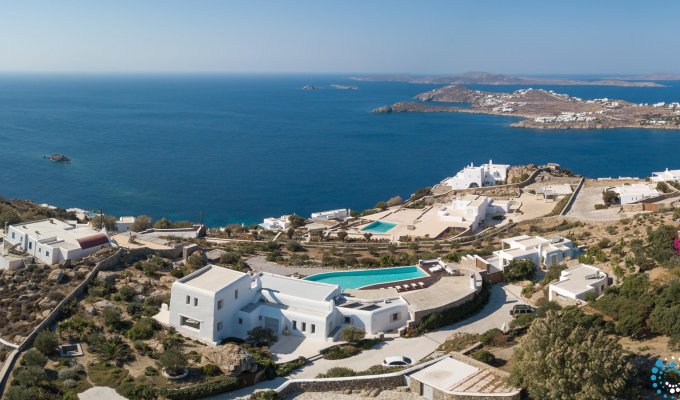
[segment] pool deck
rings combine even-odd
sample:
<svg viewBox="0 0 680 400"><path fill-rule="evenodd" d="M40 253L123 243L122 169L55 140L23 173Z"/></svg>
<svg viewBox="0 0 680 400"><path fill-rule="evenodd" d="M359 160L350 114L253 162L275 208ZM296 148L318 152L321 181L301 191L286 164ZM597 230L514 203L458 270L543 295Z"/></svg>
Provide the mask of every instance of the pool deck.
<svg viewBox="0 0 680 400"><path fill-rule="evenodd" d="M464 274L461 276L454 276L446 275L441 277L438 281L428 288L401 293L402 298L407 301L410 309L414 312L425 311L440 308L467 296L475 292L470 286L470 280L469 273L464 272L468 272L463 270ZM480 279L478 285L482 284Z"/></svg>
<svg viewBox="0 0 680 400"><path fill-rule="evenodd" d="M360 230L369 224L378 221L393 223L397 224L397 226L384 233L379 233L371 232L374 238L384 238L397 240L400 236L408 236L436 238L443 234L447 229L452 228L460 230L464 230L469 227L469 223L460 223L449 221L442 221L438 214L438 209L436 206L423 209L410 209L406 208L398 209L391 209L362 217L360 217L368 223L357 228L356 232L349 232L350 237L362 238L365 231ZM415 229L407 229L409 225Z"/></svg>
<svg viewBox="0 0 680 400"><path fill-rule="evenodd" d="M357 299L372 300L396 297L400 296L396 289L380 288L382 289L345 289L343 292Z"/></svg>

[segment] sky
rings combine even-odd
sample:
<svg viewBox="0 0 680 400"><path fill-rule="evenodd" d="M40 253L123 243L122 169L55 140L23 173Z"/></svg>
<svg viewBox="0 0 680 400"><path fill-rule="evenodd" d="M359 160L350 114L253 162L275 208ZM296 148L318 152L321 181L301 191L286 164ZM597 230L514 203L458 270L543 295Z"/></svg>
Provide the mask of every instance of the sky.
<svg viewBox="0 0 680 400"><path fill-rule="evenodd" d="M631 74L661 72L680 72L680 23L680 2L662 1L505 1L299 0L274 1L184 0L23 0L0 2L0 72L166 72L303 73L392 73L443 74L473 71L519 74Z"/></svg>

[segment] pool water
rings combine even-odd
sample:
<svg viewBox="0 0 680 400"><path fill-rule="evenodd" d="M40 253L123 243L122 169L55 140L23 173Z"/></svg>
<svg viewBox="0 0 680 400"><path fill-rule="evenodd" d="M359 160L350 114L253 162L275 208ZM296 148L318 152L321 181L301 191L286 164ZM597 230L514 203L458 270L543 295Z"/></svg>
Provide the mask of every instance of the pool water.
<svg viewBox="0 0 680 400"><path fill-rule="evenodd" d="M379 283L392 282L429 276L422 269L416 266L406 266L404 267L347 271L316 274L304 279L307 280L331 284L337 284L343 289L354 289Z"/></svg>
<svg viewBox="0 0 680 400"><path fill-rule="evenodd" d="M361 229L361 230L365 232L376 233L385 233L390 230L394 228L397 224L388 222L379 221L375 221Z"/></svg>

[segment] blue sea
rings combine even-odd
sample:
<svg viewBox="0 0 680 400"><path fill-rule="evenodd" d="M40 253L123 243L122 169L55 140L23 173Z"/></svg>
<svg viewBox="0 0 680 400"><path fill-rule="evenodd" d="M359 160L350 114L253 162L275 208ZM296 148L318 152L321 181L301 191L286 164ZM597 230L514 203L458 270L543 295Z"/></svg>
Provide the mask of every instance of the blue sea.
<svg viewBox="0 0 680 400"><path fill-rule="evenodd" d="M418 188L436 183L470 163L494 162L515 164L556 162L587 176L646 176L665 167L680 168L680 131L627 129L617 130L534 130L510 128L513 117L461 114L371 114L372 108L409 99L419 93L439 86L388 82L355 82L345 76L305 75L28 75L0 74L0 195L6 198L25 198L60 206L102 210L113 215L140 215L197 221L202 210L209 226L259 222L265 217L294 212L305 216L314 211L341 208L364 209L398 194L406 198ZM608 97L640 102L680 101L680 82L664 82L669 87L645 88L591 86L559 86L547 88L585 98ZM67 154L73 162L61 165L42 159L44 155L56 152ZM359 90L330 89L330 84L359 85ZM474 86L480 89L502 91L520 88L504 86ZM320 90L302 91L304 85L320 86Z"/></svg>

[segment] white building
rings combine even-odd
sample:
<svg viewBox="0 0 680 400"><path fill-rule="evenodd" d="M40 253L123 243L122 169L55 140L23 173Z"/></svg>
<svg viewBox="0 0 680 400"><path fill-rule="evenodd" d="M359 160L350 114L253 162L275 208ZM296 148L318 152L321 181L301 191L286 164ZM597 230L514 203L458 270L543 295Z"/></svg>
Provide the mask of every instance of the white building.
<svg viewBox="0 0 680 400"><path fill-rule="evenodd" d="M542 195L544 199L555 199L559 197L564 197L570 195L573 191L570 184L557 184L555 185L547 185L536 188L535 193L536 197Z"/></svg>
<svg viewBox="0 0 680 400"><path fill-rule="evenodd" d="M537 266L543 266L548 267L559 264L575 256L573 244L570 240L562 237L556 237L548 239L536 236L521 235L515 237L507 238L502 240L502 249L493 253L499 259L498 266L506 267L511 261L518 260L529 259Z"/></svg>
<svg viewBox="0 0 680 400"><path fill-rule="evenodd" d="M330 340L345 326L352 325L363 328L369 335L395 330L405 325L409 317L407 303L400 298L368 302L358 302L344 303L339 286L292 278L263 272L252 275L212 265L209 265L173 283L167 321L160 321L174 327L181 333L207 343L215 344L228 337L246 338L249 331L256 327L270 328L277 336L290 335Z"/></svg>
<svg viewBox="0 0 680 400"><path fill-rule="evenodd" d="M652 172L651 182L670 182L668 181L680 182L680 170L669 170L667 167L666 170L662 172Z"/></svg>
<svg viewBox="0 0 680 400"><path fill-rule="evenodd" d="M640 183L638 184L626 184L619 186L607 188L606 191L612 191L618 194L621 204L629 204L649 198L659 197L661 193L647 184Z"/></svg>
<svg viewBox="0 0 680 400"><path fill-rule="evenodd" d="M273 231L285 230L289 229L291 225L289 219L290 215L284 215L276 219L275 217L265 218L259 226L265 229Z"/></svg>
<svg viewBox="0 0 680 400"><path fill-rule="evenodd" d="M87 256L101 249L111 245L108 236L87 226L70 224L56 219L47 219L37 221L10 225L5 235L4 245L6 249L11 248L22 251L27 255L35 258L48 265L64 262L66 260L76 260Z"/></svg>
<svg viewBox="0 0 680 400"><path fill-rule="evenodd" d="M505 182L507 179L507 173L510 167L509 165L499 164L494 164L491 159L488 164L483 164L477 167L471 164L460 171L454 176L446 179L441 182L442 185L448 186L454 189L461 189L486 186L494 186L498 182Z"/></svg>
<svg viewBox="0 0 680 400"><path fill-rule="evenodd" d="M136 220L137 219L133 216L122 216L116 221L115 226L117 232L127 232L131 230L132 226Z"/></svg>
<svg viewBox="0 0 680 400"><path fill-rule="evenodd" d="M609 279L607 274L599 269L589 265L584 264L580 264L574 267L569 268L561 272L560 281L549 285L549 300L552 301L562 297L569 299L584 301L587 293L593 292L598 296L603 293L608 284Z"/></svg>
<svg viewBox="0 0 680 400"><path fill-rule="evenodd" d="M485 196L475 195L466 195L461 197L457 197L452 200L450 204L441 206L438 212L438 215L442 221L461 223L468 223L473 231L481 226L487 216L504 215L508 210L509 202L505 201L494 202L494 200Z"/></svg>
<svg viewBox="0 0 680 400"><path fill-rule="evenodd" d="M311 220L328 220L333 219L344 220L350 216L350 209L337 209L335 210L316 212L311 214Z"/></svg>

